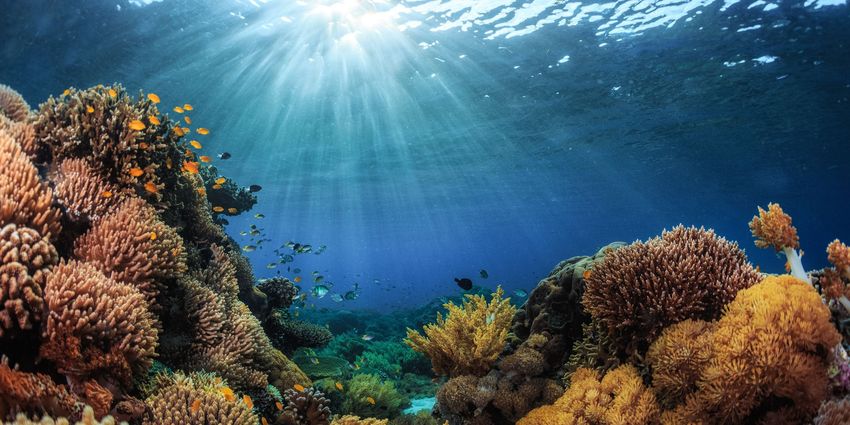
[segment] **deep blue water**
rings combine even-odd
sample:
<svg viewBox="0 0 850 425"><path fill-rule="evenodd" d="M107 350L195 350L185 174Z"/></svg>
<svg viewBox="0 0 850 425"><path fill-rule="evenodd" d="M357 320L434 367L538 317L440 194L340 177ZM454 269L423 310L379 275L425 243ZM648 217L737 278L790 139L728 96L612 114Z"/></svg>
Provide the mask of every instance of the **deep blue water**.
<svg viewBox="0 0 850 425"><path fill-rule="evenodd" d="M193 121L213 132L204 142L207 155L228 150L234 157L214 165L241 184L260 184L259 203L250 213L230 220L229 233L244 245L251 242L238 234L254 222L274 241L249 255L260 278L276 273L265 266L275 259L271 249L288 240L328 246L325 254L297 256L305 280L317 269L343 293L356 281L364 288L360 299L342 304L345 308L413 306L439 295L458 292L451 278L469 276L485 287L530 288L562 258L591 253L611 241L645 239L679 223L704 225L739 243L764 271L779 271L785 261L754 247L746 224L758 206L777 201L795 218L808 268L825 267L824 246L834 238L850 240L850 12L844 2L614 2L610 3L478 1L336 2L163 0L146 6L116 1L3 1L0 21L0 81L17 89L34 105L70 86L84 87L111 82L159 94L165 105L194 104ZM490 272L487 281L476 277L482 267ZM327 297L316 304L337 306ZM320 9L317 4L345 6Z"/></svg>

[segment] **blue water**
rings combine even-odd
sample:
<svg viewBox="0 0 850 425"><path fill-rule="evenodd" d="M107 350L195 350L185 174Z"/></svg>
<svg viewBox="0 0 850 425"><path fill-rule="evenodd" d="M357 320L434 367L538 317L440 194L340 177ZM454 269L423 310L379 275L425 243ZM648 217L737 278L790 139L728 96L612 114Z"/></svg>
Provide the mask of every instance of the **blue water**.
<svg viewBox="0 0 850 425"><path fill-rule="evenodd" d="M166 107L191 102L194 122L213 131L204 141L206 154L232 152L233 158L214 163L224 174L245 185L260 184L259 203L251 212L230 220L228 232L243 245L251 242L238 234L254 222L274 241L248 255L261 278L286 269L267 270L273 248L289 240L327 246L325 254L296 256L308 289L309 272L317 269L343 293L358 281L363 291L359 299L338 304L325 297L317 306L379 309L413 306L440 295L458 293L452 278L468 276L481 286L531 289L560 259L591 253L611 241L645 239L679 223L704 225L739 243L764 271L780 271L785 261L754 247L746 224L759 206L778 201L795 219L808 268L825 267L824 246L834 238L850 239L850 12L845 1L666 2L450 1L210 1L166 0L154 3L115 1L3 1L0 21L0 81L19 90L33 106L66 89L119 81L131 90L156 91ZM477 275L481 268L490 272L486 281Z"/></svg>

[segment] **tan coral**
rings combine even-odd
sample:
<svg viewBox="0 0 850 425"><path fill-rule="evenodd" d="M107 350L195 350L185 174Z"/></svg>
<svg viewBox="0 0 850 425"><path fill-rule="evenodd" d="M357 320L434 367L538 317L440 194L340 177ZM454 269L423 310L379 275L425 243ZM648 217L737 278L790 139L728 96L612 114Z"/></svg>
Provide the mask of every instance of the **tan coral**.
<svg viewBox="0 0 850 425"><path fill-rule="evenodd" d="M53 418L48 415L43 416L40 420L36 421L30 420L24 414L19 414L14 422L3 422L4 425L90 425L116 425L117 423L113 417L109 416L103 417L101 421L98 421L92 407L86 406L83 410L81 419L78 421L72 421L65 417ZM126 425L126 422L122 422L121 425Z"/></svg>
<svg viewBox="0 0 850 425"><path fill-rule="evenodd" d="M828 245L827 249L828 259L835 267L840 272L849 278L850 278L850 247L849 247L837 239Z"/></svg>
<svg viewBox="0 0 850 425"><path fill-rule="evenodd" d="M0 363L0 417L23 412L36 411L45 411L53 415L69 416L77 412L79 400L63 386L55 383L49 376L38 373L27 373L10 368L7 358L1 358Z"/></svg>
<svg viewBox="0 0 850 425"><path fill-rule="evenodd" d="M38 146L34 126L28 122L17 122L0 115L0 130L6 131L20 146L29 159L33 160L37 157L38 151Z"/></svg>
<svg viewBox="0 0 850 425"><path fill-rule="evenodd" d="M20 122L27 120L30 113L30 108L24 99L22 95L10 87L2 84L0 84L0 115L4 116L13 121Z"/></svg>
<svg viewBox="0 0 850 425"><path fill-rule="evenodd" d="M55 197L60 204L64 206L66 217L75 222L83 221L96 222L108 214L125 196L118 187L107 182L83 159L66 159L61 162L51 176L54 184Z"/></svg>
<svg viewBox="0 0 850 425"><path fill-rule="evenodd" d="M831 400L822 404L818 411L818 415L813 422L814 425L845 425L850 423L850 397L838 400Z"/></svg>
<svg viewBox="0 0 850 425"><path fill-rule="evenodd" d="M110 279L90 264L71 260L61 264L55 268L46 285L45 294L49 313L44 330L44 339L41 351L42 356L54 362L61 372L71 377L84 379L104 375L110 376L127 385L134 373L144 373L152 365L158 335L153 316L148 310L148 305L142 294L133 287Z"/></svg>
<svg viewBox="0 0 850 425"><path fill-rule="evenodd" d="M158 388L146 401L151 413L150 417L144 420L143 425L178 425L195 424L218 425L256 425L259 421L250 408L239 399L233 395L231 390L220 380L211 379L199 374L185 375L181 373L169 376L162 375L158 376Z"/></svg>
<svg viewBox="0 0 850 425"><path fill-rule="evenodd" d="M780 205L775 203L768 203L768 211L758 207L759 216L754 216L749 225L751 232L756 239L754 244L760 248L764 248L773 247L777 252L782 251L786 247L795 249L799 249L799 239L796 228L792 224L791 217L783 211Z"/></svg>
<svg viewBox="0 0 850 425"><path fill-rule="evenodd" d="M360 417L351 415L345 415L343 416L336 417L331 421L331 425L388 425L388 419L364 418L361 419Z"/></svg>
<svg viewBox="0 0 850 425"><path fill-rule="evenodd" d="M41 321L44 308L43 289L51 269L59 260L56 249L35 230L13 224L8 224L0 229L0 336L4 336L8 330L28 330Z"/></svg>
<svg viewBox="0 0 850 425"><path fill-rule="evenodd" d="M711 352L706 349L708 338L713 328L711 323L697 320L686 320L667 328L653 344L647 353L646 359L647 365L651 367L653 375L653 387L662 403L668 406L674 406L684 401L685 397L695 391L697 383L701 373L709 363L711 359Z"/></svg>

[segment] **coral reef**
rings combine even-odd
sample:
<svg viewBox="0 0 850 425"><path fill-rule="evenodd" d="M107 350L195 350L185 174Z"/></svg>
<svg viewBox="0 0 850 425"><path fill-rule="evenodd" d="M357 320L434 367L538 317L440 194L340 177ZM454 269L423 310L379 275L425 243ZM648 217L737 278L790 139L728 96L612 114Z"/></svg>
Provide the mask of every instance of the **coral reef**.
<svg viewBox="0 0 850 425"><path fill-rule="evenodd" d="M158 375L157 388L146 401L152 416L144 421L144 425L182 425L187 424L256 425L259 421L242 399L238 399L222 380L211 375L195 374L185 375L180 373L172 375Z"/></svg>
<svg viewBox="0 0 850 425"><path fill-rule="evenodd" d="M257 201L257 197L246 188L238 186L230 179L219 175L215 166L202 168L200 175L205 183L205 189L209 200L212 205L222 207L222 211L215 213L230 216L235 216L247 211L251 210ZM218 183L223 178L224 182Z"/></svg>
<svg viewBox="0 0 850 425"><path fill-rule="evenodd" d="M739 290L749 287L758 281L759 275L736 244L716 235L713 231L700 228L678 226L646 242L637 242L612 252L593 268L588 277L582 303L594 320L606 329L609 337L623 358L641 355L666 326L688 319L712 320L718 318L724 305L733 299Z"/></svg>
<svg viewBox="0 0 850 425"><path fill-rule="evenodd" d="M344 412L364 417L373 417L383 419L398 416L403 408L409 405L409 400L398 392L394 384L390 381L382 381L379 376L370 374L357 374L346 384L347 394L342 406Z"/></svg>
<svg viewBox="0 0 850 425"><path fill-rule="evenodd" d="M30 107L22 96L16 91L10 87L2 84L0 84L0 114L15 122L22 122L27 120L30 114Z"/></svg>
<svg viewBox="0 0 850 425"><path fill-rule="evenodd" d="M814 418L813 423L815 425L840 425L850 423L850 397L838 400L832 400L822 404L818 411L818 415Z"/></svg>
<svg viewBox="0 0 850 425"><path fill-rule="evenodd" d="M268 298L268 308L273 309L288 309L291 305L293 300L298 294L298 289L289 279L281 277L275 277L273 278L260 280L257 286Z"/></svg>
<svg viewBox="0 0 850 425"><path fill-rule="evenodd" d="M284 310L279 309L272 312L264 322L264 328L269 337L276 348L282 348L288 353L292 353L295 349L303 347L310 348L318 348L327 344L334 337L326 327L300 320L292 319L289 313Z"/></svg>
<svg viewBox="0 0 850 425"><path fill-rule="evenodd" d="M801 261L802 255L796 251L799 249L799 238L797 234L797 229L793 226L791 217L785 213L779 204L769 203L767 211L758 206L758 216L754 216L748 225L755 239L755 245L760 248L773 248L778 252L783 252L787 259L786 269L793 275L799 279L811 283Z"/></svg>
<svg viewBox="0 0 850 425"><path fill-rule="evenodd" d="M414 415L407 414L396 417L389 421L389 425L439 425L439 422L435 418L431 416L430 412L425 411L421 411Z"/></svg>
<svg viewBox="0 0 850 425"><path fill-rule="evenodd" d="M72 421L65 417L53 418L48 415L43 417L37 421L29 420L24 414L19 414L13 422L0 422L5 425L69 425L73 424L80 425L114 425L117 423L113 417L107 416L100 421L96 419L94 410L88 406L83 411L80 421ZM126 422L122 422L122 424L126 424Z"/></svg>
<svg viewBox="0 0 850 425"><path fill-rule="evenodd" d="M55 196L57 202L63 207L66 217L73 222L96 222L112 211L125 196L119 188L103 179L89 164L86 160L77 158L63 160L56 168L51 179L54 184Z"/></svg>
<svg viewBox="0 0 850 425"><path fill-rule="evenodd" d="M334 418L330 425L387 425L388 421L387 419L365 418L361 419L361 418L357 416L347 415Z"/></svg>
<svg viewBox="0 0 850 425"><path fill-rule="evenodd" d="M330 401L319 391L313 388L306 388L301 390L292 389L288 389L283 393L284 403L283 411L275 423L286 425L328 425L330 422L330 411L329 407Z"/></svg>
<svg viewBox="0 0 850 425"><path fill-rule="evenodd" d="M36 230L11 223L0 228L0 258L4 261L0 266L0 325L0 338L10 330L28 330L41 321L44 308L43 290L51 269L58 261L58 253L51 243L43 238Z"/></svg>
<svg viewBox="0 0 850 425"><path fill-rule="evenodd" d="M69 416L77 414L83 407L78 397L68 391L66 387L55 383L49 376L39 373L29 373L10 368L7 358L1 358L0 363L0 418L7 417L12 413L39 413L44 412L56 416Z"/></svg>

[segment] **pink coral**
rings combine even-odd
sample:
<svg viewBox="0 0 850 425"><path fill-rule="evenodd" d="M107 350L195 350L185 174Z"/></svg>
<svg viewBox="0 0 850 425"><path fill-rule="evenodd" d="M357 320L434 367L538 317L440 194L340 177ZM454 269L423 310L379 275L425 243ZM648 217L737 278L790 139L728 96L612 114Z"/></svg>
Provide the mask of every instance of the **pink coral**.
<svg viewBox="0 0 850 425"><path fill-rule="evenodd" d="M0 337L9 329L30 329L36 323L40 322L44 308L43 291L50 269L59 261L56 249L35 230L13 224L8 224L0 229Z"/></svg>
<svg viewBox="0 0 850 425"><path fill-rule="evenodd" d="M10 87L2 84L0 84L0 115L4 116L10 119L10 120L19 122L24 121L29 117L30 111L30 107L19 93Z"/></svg>

